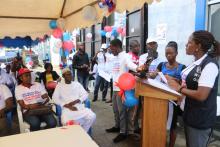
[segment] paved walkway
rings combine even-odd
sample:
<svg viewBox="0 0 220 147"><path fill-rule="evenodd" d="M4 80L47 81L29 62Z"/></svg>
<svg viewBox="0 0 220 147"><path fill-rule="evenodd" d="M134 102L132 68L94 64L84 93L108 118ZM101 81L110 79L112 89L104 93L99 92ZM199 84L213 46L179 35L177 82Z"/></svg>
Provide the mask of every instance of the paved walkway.
<svg viewBox="0 0 220 147"><path fill-rule="evenodd" d="M106 133L104 129L109 128L113 126L114 124L113 112L112 107L108 102L108 104L100 100L99 100L94 103L90 103L92 104L92 110L96 113L97 117L97 119L95 124L93 127L92 134L93 138L97 143L100 147L138 147L140 144L140 140L135 137L131 137L117 144L113 143L112 139L117 136L117 133ZM179 127L177 129L177 138L176 142L175 147L186 147L185 142L184 132L183 128ZM220 147L220 140L212 143L209 147ZM90 96L91 98L93 97L91 96Z"/></svg>

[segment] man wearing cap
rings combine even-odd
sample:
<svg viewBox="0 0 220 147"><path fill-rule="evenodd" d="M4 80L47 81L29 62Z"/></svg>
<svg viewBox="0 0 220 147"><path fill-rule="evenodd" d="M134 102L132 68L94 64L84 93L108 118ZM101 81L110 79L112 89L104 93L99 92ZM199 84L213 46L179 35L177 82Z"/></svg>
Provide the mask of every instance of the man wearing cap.
<svg viewBox="0 0 220 147"><path fill-rule="evenodd" d="M12 94L7 86L6 86L2 84L0 84L0 136L8 135L7 134L7 127L6 123L5 114L8 110L12 109L13 105L13 101Z"/></svg>
<svg viewBox="0 0 220 147"><path fill-rule="evenodd" d="M148 38L146 42L147 53L142 54L139 59L139 64L140 66L144 64L147 60L148 57L152 57L154 59L151 63L149 67L149 72L155 72L159 63L163 62L162 61L158 56L157 47L158 49L158 44L156 39L154 38Z"/></svg>
<svg viewBox="0 0 220 147"><path fill-rule="evenodd" d="M97 66L98 70L98 74L96 78L95 84L94 95L93 102L97 101L98 97L98 93L100 85L103 84L102 97L102 101L105 101L106 99L107 92L108 90L108 86L110 81L108 81L104 78L106 78L104 75L109 74L108 73L108 71L106 71L106 66L109 66L105 64L109 64L110 63L106 61L109 60L110 56L110 55L107 51L108 46L106 45L108 44L102 44L101 49L100 47L100 51L97 52L93 58L93 61L96 61L98 65ZM103 72L104 73L106 74L103 75Z"/></svg>
<svg viewBox="0 0 220 147"><path fill-rule="evenodd" d="M46 128L52 128L56 127L56 120L53 115L52 113L40 115L28 115L28 110L37 109L45 106L45 105L49 100L48 94L46 92L43 86L39 83L33 82L35 83L31 83L31 72L29 69L25 68L21 68L18 72L18 77L20 78L21 82L21 84L16 87L15 92L15 96L21 108L23 115L24 121L25 121L30 125L30 129L31 131L35 131L40 130L40 126L41 122L45 122L47 124Z"/></svg>
<svg viewBox="0 0 220 147"><path fill-rule="evenodd" d="M66 68L62 70L62 75L65 81L60 83L57 85L53 95L53 99L56 104L61 106L62 108L62 117L61 115L63 125L65 125L68 121L72 121L72 119L75 123L79 123L84 129L87 133L89 129L95 121L96 117L95 113L91 111L91 109L86 108L83 103L88 97L88 94L81 84L76 81L72 81L72 77L71 72L69 68Z"/></svg>
<svg viewBox="0 0 220 147"><path fill-rule="evenodd" d="M89 74L90 66L88 54L85 51L85 47L83 43L79 42L77 44L78 52L74 55L73 60L73 64L72 62L73 68L73 69L77 69L77 76L79 83L81 83L86 90L88 90L87 85L88 87Z"/></svg>

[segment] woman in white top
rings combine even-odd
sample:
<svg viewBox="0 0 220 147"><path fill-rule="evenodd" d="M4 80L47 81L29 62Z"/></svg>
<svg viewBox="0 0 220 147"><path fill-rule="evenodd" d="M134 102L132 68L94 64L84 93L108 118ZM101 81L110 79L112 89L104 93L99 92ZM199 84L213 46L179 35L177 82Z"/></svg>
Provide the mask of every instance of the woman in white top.
<svg viewBox="0 0 220 147"><path fill-rule="evenodd" d="M186 54L195 56L195 61L185 69L182 72L182 86L179 85L173 81L169 82L171 86L175 88L179 92L186 96L183 117L185 128L186 141L187 147L207 147L209 142L210 137L212 133L212 129L215 123L216 117L216 112L217 106L216 101L218 88L219 66L215 57L220 57L220 45L215 39L212 34L207 31L195 31L189 38L188 42L186 45Z"/></svg>

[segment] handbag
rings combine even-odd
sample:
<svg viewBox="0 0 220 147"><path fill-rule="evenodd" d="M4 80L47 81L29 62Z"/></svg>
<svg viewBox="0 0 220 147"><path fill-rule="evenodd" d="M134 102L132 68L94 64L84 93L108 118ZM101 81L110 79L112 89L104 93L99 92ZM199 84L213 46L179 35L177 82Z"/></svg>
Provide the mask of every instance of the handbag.
<svg viewBox="0 0 220 147"><path fill-rule="evenodd" d="M57 84L57 82L53 81L49 82L46 84L46 89L50 90L54 90L56 88Z"/></svg>
<svg viewBox="0 0 220 147"><path fill-rule="evenodd" d="M50 103L49 105L45 105L35 109L30 109L25 112L25 115L33 116L36 115L45 115L53 113L52 106Z"/></svg>

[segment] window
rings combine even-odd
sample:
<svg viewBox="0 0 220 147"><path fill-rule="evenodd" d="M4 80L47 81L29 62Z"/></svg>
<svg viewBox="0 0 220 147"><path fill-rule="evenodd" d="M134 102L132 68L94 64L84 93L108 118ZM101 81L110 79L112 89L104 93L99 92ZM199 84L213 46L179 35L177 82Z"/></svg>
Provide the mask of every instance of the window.
<svg viewBox="0 0 220 147"><path fill-rule="evenodd" d="M215 36L216 40L220 42L220 28L219 30L220 22L220 0L219 3L214 3L216 4L209 5L208 14L208 20L209 20L208 24L208 28L210 32L213 32L211 33ZM219 77L218 84L218 95L220 95L220 79ZM219 64L220 66L220 62L219 60Z"/></svg>

